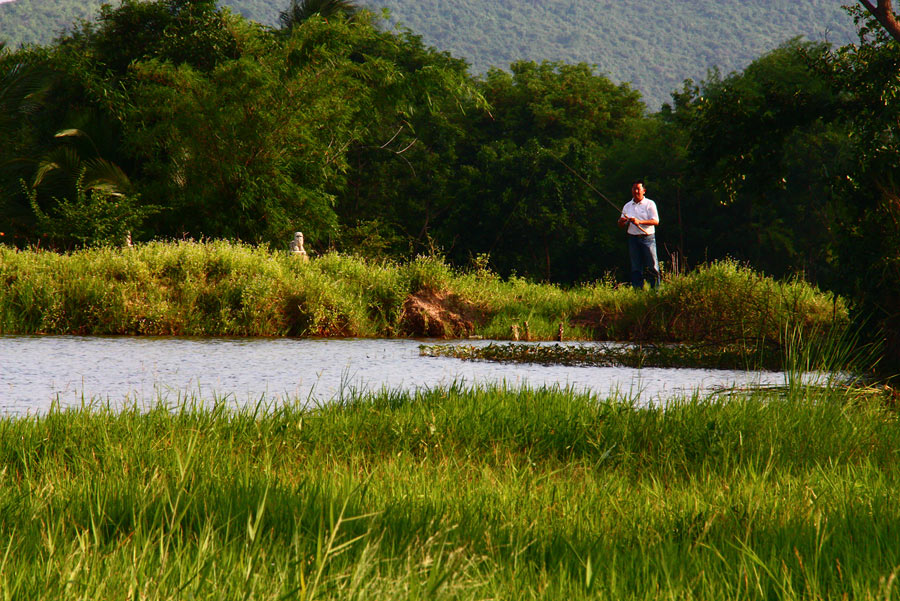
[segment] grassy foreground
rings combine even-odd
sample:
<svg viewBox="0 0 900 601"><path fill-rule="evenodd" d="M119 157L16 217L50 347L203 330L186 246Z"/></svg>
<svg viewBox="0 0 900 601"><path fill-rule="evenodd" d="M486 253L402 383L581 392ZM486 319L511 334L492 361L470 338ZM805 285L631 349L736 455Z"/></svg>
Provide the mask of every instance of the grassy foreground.
<svg viewBox="0 0 900 601"><path fill-rule="evenodd" d="M483 268L460 273L436 257L419 257L407 263L375 262L330 253L304 264L282 252L227 242L149 243L132 249L93 249L64 254L35 250L19 251L0 245L0 333L275 336L345 336L362 337L427 336L456 337L474 334L497 339L510 339L513 323L533 339L554 339L562 322L567 339L733 342L746 340L778 346L788 330L811 338L848 319L845 302L800 280L775 281L732 262L715 263L667 280L662 290L642 292L600 281L568 289L512 278L505 280Z"/></svg>
<svg viewBox="0 0 900 601"><path fill-rule="evenodd" d="M648 410L559 390L450 389L409 394L387 392L314 409L295 407L229 409L225 402L115 411L92 407L0 421L0 599L889 599L898 597L900 514L898 498L900 433L896 411L885 399L803 389L792 394L686 401Z"/></svg>

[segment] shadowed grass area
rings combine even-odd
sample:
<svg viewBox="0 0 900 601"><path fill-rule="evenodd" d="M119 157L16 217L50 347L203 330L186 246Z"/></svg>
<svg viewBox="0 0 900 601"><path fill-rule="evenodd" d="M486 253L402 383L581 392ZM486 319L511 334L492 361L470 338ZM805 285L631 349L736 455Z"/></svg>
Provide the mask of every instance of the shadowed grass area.
<svg viewBox="0 0 900 601"><path fill-rule="evenodd" d="M794 328L805 337L816 336L848 321L845 302L798 279L779 283L732 262L715 263L669 280L660 290L642 292L598 282L567 289L513 278L505 281L486 269L458 272L436 257L419 257L407 263L378 262L330 253L304 264L283 252L229 242L149 243L132 249L90 249L63 255L41 251L17 251L0 245L0 333L275 336L327 336L382 337L436 335L450 338L471 334L500 339L510 338L513 324L535 341L556 338L561 324L567 339L699 342L780 345L786 328Z"/></svg>
<svg viewBox="0 0 900 601"><path fill-rule="evenodd" d="M243 408L188 399L176 405L111 411L98 406L0 421L0 568L0 599L144 598L244 599L671 599L758 599L895 598L894 577L900 564L898 490L900 434L896 412L883 396L811 389L797 399L770 393L714 399L695 398L646 409L557 389L450 388L415 393L385 392L311 409L295 406Z"/></svg>

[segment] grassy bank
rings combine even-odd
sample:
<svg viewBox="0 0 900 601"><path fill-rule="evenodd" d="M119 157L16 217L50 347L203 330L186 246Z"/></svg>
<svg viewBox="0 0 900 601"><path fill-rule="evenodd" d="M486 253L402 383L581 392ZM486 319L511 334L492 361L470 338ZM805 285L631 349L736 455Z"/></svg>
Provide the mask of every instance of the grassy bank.
<svg viewBox="0 0 900 601"><path fill-rule="evenodd" d="M282 252L225 242L150 243L131 249L90 249L63 255L41 251L17 251L0 245L0 333L282 336L417 336L510 338L513 324L534 339L554 339L561 323L568 339L585 339L732 342L749 339L779 344L788 328L812 336L847 320L845 302L800 280L777 282L731 262L717 263L668 280L659 292L639 292L601 282L565 289L515 278L505 280L484 269L461 272L450 268L440 258L420 257L407 263L374 262L330 253L304 264Z"/></svg>
<svg viewBox="0 0 900 601"><path fill-rule="evenodd" d="M648 410L562 391L449 388L416 394L388 393L309 410L298 407L228 409L225 403L112 412L96 407L0 421L0 599L236 599L888 599L898 597L895 580L900 564L900 507L897 503L900 437L896 412L885 399L801 388L789 398L776 395L686 401Z"/></svg>

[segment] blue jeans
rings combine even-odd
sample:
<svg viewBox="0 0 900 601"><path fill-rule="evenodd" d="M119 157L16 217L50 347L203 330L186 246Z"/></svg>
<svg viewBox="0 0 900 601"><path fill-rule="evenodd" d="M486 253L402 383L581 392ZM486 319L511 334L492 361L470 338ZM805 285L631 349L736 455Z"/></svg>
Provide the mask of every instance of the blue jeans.
<svg viewBox="0 0 900 601"><path fill-rule="evenodd" d="M645 281L644 275L645 269L649 269L649 276L647 280L652 288L658 287L660 280L660 275L656 247L655 235L628 235L628 241L631 269L631 281L633 288L642 289Z"/></svg>

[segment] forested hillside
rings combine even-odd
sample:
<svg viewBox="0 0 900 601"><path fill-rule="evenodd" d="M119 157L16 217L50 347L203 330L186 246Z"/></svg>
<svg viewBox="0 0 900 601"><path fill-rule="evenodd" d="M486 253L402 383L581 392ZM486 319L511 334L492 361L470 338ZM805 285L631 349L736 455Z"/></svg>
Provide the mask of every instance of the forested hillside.
<svg viewBox="0 0 900 601"><path fill-rule="evenodd" d="M632 82L651 109L657 109L686 78L703 79L709 68L717 66L725 73L742 68L754 59L796 35L843 44L853 37L854 27L840 0L728 0L711 3L694 3L675 0L616 2L609 0L581 1L573 0L362 0L362 4L377 12L388 7L392 24L400 23L421 35L426 43L468 61L476 74L493 67L507 68L516 60L583 62L595 65L615 82ZM0 38L15 46L21 43L46 43L76 19L95 15L101 0L16 0L0 5ZM287 7L288 0L223 0L222 4L245 17L270 25L276 22L279 11Z"/></svg>
<svg viewBox="0 0 900 601"><path fill-rule="evenodd" d="M102 0L14 0L0 5L0 40L13 47L23 44L44 44L49 42L59 33L67 29L71 29L71 25L80 19L95 18Z"/></svg>
<svg viewBox="0 0 900 601"><path fill-rule="evenodd" d="M689 2L670 0L616 2L612 0L495 0L488 2L468 0L366 0L370 6L386 6L391 12L391 20L405 25L423 36L426 42L469 61L477 73L492 67L506 68L514 60L555 60L593 64L614 81L630 81L643 95L650 109L656 109L685 78L702 79L708 69L717 66L725 73L743 68L753 59L796 36L842 44L851 39L855 29L840 0L726 0L714 2Z"/></svg>

